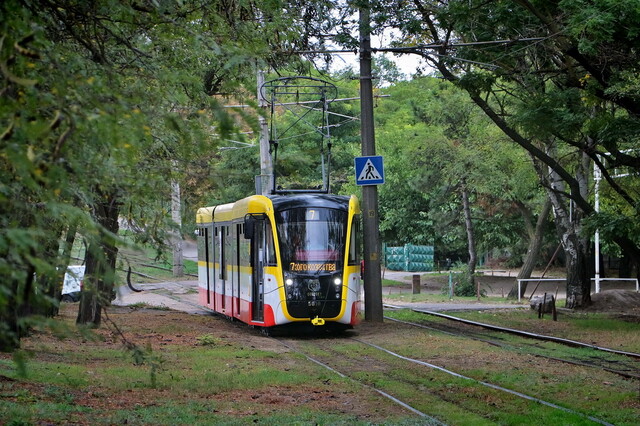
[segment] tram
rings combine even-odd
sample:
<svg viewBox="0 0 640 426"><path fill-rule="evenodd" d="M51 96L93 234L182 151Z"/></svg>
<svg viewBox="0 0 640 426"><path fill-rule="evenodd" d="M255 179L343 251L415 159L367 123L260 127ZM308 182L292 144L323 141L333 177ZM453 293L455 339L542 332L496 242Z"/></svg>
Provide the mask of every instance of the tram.
<svg viewBox="0 0 640 426"><path fill-rule="evenodd" d="M309 193L290 195L254 195L232 203L202 208L197 211L197 224L199 300L203 306L226 316L266 330L287 324L300 323L330 329L348 329L360 322L362 296L359 251L359 203L356 197Z"/></svg>

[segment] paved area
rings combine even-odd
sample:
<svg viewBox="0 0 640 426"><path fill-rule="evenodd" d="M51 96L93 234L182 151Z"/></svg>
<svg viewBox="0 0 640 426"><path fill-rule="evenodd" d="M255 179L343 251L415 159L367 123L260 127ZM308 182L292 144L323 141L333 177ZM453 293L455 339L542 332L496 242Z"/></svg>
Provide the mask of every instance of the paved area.
<svg viewBox="0 0 640 426"><path fill-rule="evenodd" d="M135 288L143 291L135 292L125 286L120 287L116 299L111 304L118 306L128 306L142 304L159 308L163 308L181 311L193 314L210 314L209 310L204 308L198 304L197 281L193 280L187 281L170 281L157 283L135 284Z"/></svg>
<svg viewBox="0 0 640 426"><path fill-rule="evenodd" d="M195 314L209 314L211 311L198 305L197 279L170 281L157 283L135 284L135 288L144 290L140 292L131 291L127 286L122 286L113 305L124 306L142 304L157 307L177 310ZM395 300L388 300L389 305L434 311L448 311L527 308L527 305L519 305L511 303L486 303L481 301L463 302L457 302L417 303L402 302ZM413 274L425 274L425 272L412 272L384 270L384 278L411 284ZM195 241L189 240L183 240L183 257L190 260L197 261L197 246ZM412 290L395 287L385 287L382 292L382 296L400 292L409 292ZM491 289L492 295L500 295L499 289Z"/></svg>
<svg viewBox="0 0 640 426"><path fill-rule="evenodd" d="M142 304L156 307L182 311L193 314L209 314L211 311L198 305L197 280L171 281L157 283L139 284L134 285L141 292L133 292L127 286L122 286L113 304L119 306L126 306ZM402 307L441 312L446 311L475 310L528 308L526 305L476 302L460 302L412 303L393 300L386 300L385 304ZM383 288L383 295L398 290L390 287Z"/></svg>
<svg viewBox="0 0 640 426"><path fill-rule="evenodd" d="M493 303L475 302L448 302L430 303L416 302L412 303L406 302L400 302L393 300L395 301L389 301L388 305L390 306L402 308L417 309L435 312L478 310L476 311L499 309L529 309L528 305L522 304Z"/></svg>

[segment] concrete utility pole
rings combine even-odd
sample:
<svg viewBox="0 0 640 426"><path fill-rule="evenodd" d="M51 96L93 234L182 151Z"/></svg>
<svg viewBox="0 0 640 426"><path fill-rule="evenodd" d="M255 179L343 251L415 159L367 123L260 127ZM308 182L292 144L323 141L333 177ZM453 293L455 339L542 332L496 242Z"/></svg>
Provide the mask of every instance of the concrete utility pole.
<svg viewBox="0 0 640 426"><path fill-rule="evenodd" d="M183 246L183 242L181 232L181 201L180 186L177 180L171 180L171 213L173 222L176 224L178 230L173 237L173 266L172 271L174 277L181 277L184 275Z"/></svg>
<svg viewBox="0 0 640 426"><path fill-rule="evenodd" d="M258 194L267 195L270 193L273 188L273 168L271 155L269 151L270 150L269 141L269 132L267 120L262 115L259 116L260 132L260 159L261 171L259 183L260 188L256 188ZM258 106L264 111L267 107L267 102L264 98L263 93L261 93L264 82L264 71L258 71L257 78L257 90Z"/></svg>
<svg viewBox="0 0 640 426"><path fill-rule="evenodd" d="M377 185L372 185L362 186L362 205L364 244L364 260L365 320L373 322L383 322L382 293L380 254L381 248L379 232L378 201ZM375 156L375 142L373 112L373 92L371 66L370 20L368 3L359 9L360 53L360 87L361 109L361 132L362 156Z"/></svg>

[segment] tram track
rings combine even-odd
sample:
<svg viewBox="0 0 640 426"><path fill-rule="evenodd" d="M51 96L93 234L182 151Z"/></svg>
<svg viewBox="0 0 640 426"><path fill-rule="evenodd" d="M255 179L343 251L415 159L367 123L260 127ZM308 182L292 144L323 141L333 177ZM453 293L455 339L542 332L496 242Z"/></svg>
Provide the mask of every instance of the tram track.
<svg viewBox="0 0 640 426"><path fill-rule="evenodd" d="M540 353L540 347L530 343L518 343L519 348L494 335L483 334L445 325L438 323L433 323L429 325L400 320L385 315L386 320L398 322L409 326L432 330L449 335L465 337L507 350L518 351L522 352L522 347L526 346L530 348L527 353L536 357L569 364L598 369L630 379L640 381L639 367L618 360L610 361L602 358L592 357L588 360L578 359L571 359ZM417 309L410 309L414 312L446 319L453 322L477 327L488 330L512 334L529 339L546 341L569 346L587 348L612 354L623 355L634 359L640 359L640 354L626 351L619 351L591 344L518 330L481 323L464 319L441 313ZM199 304L188 301L178 295L163 292L164 296L190 306L208 311ZM395 309L402 308L391 305L384 305ZM154 294L158 291L151 290Z"/></svg>
<svg viewBox="0 0 640 426"><path fill-rule="evenodd" d="M513 352L513 356L498 355L504 359L513 359L512 363L527 371L527 380L542 380L531 388L520 386L512 387L513 383L499 379L500 363L489 365L487 370L472 370L457 361L461 355L456 351L454 357L444 357L441 351L432 349L431 340L446 341L448 336L460 337L459 330L449 325L443 330L441 325L434 324L417 326L404 321L387 321L382 329L362 326L342 337L332 335L318 334L308 337L273 338L291 351L349 381L364 389L368 389L401 406L427 424L443 424L456 421L451 412L485 421L490 420L501 424L506 416L517 416L528 410L526 403L543 407L535 409L550 423L557 422L557 418L571 422L582 417L577 423L592 422L600 424L610 424L594 416L596 412L546 387L549 381L544 379L545 375L535 371L537 363L531 363L525 355L539 356L522 350ZM485 343L506 355L513 350L513 343L476 331L471 335L461 336ZM557 384L568 379L563 376L568 368L552 368L561 371ZM189 303L179 294L165 295L174 300ZM483 365L479 360L491 358L478 352L479 358L474 360L473 365ZM618 380L605 378L606 386L618 386ZM591 367L564 360L553 360L578 365L572 368ZM401 337L387 341L382 336L396 334ZM431 333L421 333L419 328L439 332L441 336ZM491 407L495 404L499 408L494 415ZM472 328L470 324L463 324L467 329ZM439 407L435 412L431 407Z"/></svg>
<svg viewBox="0 0 640 426"><path fill-rule="evenodd" d="M417 409L386 392L373 386L367 384L350 376L311 356L303 352L287 341L282 339L273 338L292 351L305 357L309 361L318 365L332 372L345 379L349 380L358 384L379 394L404 408L409 411L427 420L429 424L438 425L446 425L437 419Z"/></svg>
<svg viewBox="0 0 640 426"><path fill-rule="evenodd" d="M452 336L457 336L467 338L478 341L507 350L522 352L523 348L527 348L527 353L536 357L569 364L599 369L626 378L640 381L640 375L637 367L620 359L611 360L595 357L591 357L587 360L577 359L569 359L545 354L540 352L549 350L534 343L527 342L509 343L503 339L492 335L473 332L442 324L435 323L428 325L401 320L387 316L384 316L386 320L397 322L410 326L434 331ZM624 369L608 366L608 364L619 366L621 365Z"/></svg>
<svg viewBox="0 0 640 426"><path fill-rule="evenodd" d="M461 323L516 335L533 339L552 342L568 346L586 348L621 355L640 360L640 354L638 353L617 350L583 342L551 336L539 334L521 330L514 329L478 322L456 317L438 312L431 311L420 309L415 309L409 308L414 312L438 317ZM390 305L383 306L394 309L405 309L405 307Z"/></svg>
<svg viewBox="0 0 640 426"><path fill-rule="evenodd" d="M459 400L447 396L447 391L438 390L438 380L431 376L432 372L441 373L460 381L465 389L474 388L468 395L469 400L502 399L506 401L516 398L531 402L603 425L611 425L606 421L555 403L515 390L499 385L476 379L426 361L412 357L405 356L397 352L360 338L338 339L339 345L327 344L328 339L291 339L273 338L290 350L346 379L357 383L365 388L371 389L434 424L445 424L434 414L426 414L429 403L420 402L422 398L415 398L416 390L421 390L417 394L424 397L426 389L430 395L426 400L440 399L440 404L460 404ZM366 360L369 369L378 371L383 370L384 380L377 380L366 375L361 379L361 371L354 371L353 366L358 363L358 355L364 352L350 345L348 350L337 350L335 346L344 346L346 341L374 350L378 355L382 354L382 358L368 356ZM397 365L398 360L405 364L418 365L420 369L410 369L412 374L408 376L401 373L409 368ZM468 410L473 403L467 404L463 402L463 406L456 409ZM387 356L393 357L393 361L384 361ZM497 392L503 396L486 396ZM449 383L443 387L450 387ZM396 396L391 389L395 389ZM429 387L424 385L430 383Z"/></svg>

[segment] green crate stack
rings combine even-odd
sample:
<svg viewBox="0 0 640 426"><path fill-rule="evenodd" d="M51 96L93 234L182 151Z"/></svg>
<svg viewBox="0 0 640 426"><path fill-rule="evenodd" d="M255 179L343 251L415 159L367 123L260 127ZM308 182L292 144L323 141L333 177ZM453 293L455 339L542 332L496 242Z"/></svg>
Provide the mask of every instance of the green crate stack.
<svg viewBox="0 0 640 426"><path fill-rule="evenodd" d="M385 252L386 266L389 270L417 272L432 271L434 268L434 246L420 246L407 244L401 247L385 247Z"/></svg>
<svg viewBox="0 0 640 426"><path fill-rule="evenodd" d="M432 271L434 268L434 246L419 246L408 244L405 247L406 266L405 270L413 272L422 271Z"/></svg>
<svg viewBox="0 0 640 426"><path fill-rule="evenodd" d="M386 267L391 270L400 271L404 270L405 262L404 247L385 247Z"/></svg>

